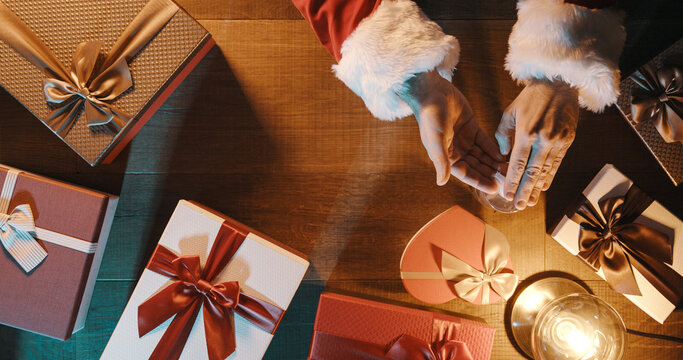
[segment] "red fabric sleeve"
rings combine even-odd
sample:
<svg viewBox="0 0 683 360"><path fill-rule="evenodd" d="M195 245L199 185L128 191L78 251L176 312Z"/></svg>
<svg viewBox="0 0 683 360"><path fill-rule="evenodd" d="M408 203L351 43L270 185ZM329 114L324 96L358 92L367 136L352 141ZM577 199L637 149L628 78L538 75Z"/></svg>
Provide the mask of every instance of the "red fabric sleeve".
<svg viewBox="0 0 683 360"><path fill-rule="evenodd" d="M592 9L599 9L609 7L615 5L617 1L615 0L565 0L565 3L569 3Z"/></svg>
<svg viewBox="0 0 683 360"><path fill-rule="evenodd" d="M323 45L338 62L341 58L341 48L344 41L355 29L360 22L374 11L382 0L292 0L294 4L299 10L305 19L309 22L317 36Z"/></svg>

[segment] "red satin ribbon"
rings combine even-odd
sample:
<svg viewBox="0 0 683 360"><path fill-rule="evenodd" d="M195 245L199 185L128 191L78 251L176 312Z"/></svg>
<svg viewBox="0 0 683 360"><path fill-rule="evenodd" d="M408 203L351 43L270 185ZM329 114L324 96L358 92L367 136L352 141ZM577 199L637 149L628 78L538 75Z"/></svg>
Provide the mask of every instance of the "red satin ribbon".
<svg viewBox="0 0 683 360"><path fill-rule="evenodd" d="M339 359L370 360L473 360L468 348L464 342L446 339L432 343L410 335L402 335L388 345L380 345L321 332L316 332L311 356L311 360L335 360Z"/></svg>
<svg viewBox="0 0 683 360"><path fill-rule="evenodd" d="M213 280L223 269L234 255L245 239L245 235L225 222L221 227L202 271L199 256L179 256L160 244L146 268L174 280L174 282L138 306L138 329L140 338L175 315L149 359L162 360L175 360L179 359L202 304L207 347L210 360L223 360L236 350L234 316L235 312L253 324L270 333L274 332L284 313L282 309L265 301L242 293L237 280L214 284Z"/></svg>
<svg viewBox="0 0 683 360"><path fill-rule="evenodd" d="M602 270L606 280L612 289L623 294L642 295L633 274L633 268L637 269L653 286L673 304L679 304L683 295L683 277L666 264L672 264L673 250L672 240L665 234L651 227L633 222L654 201L635 186L631 186L625 196L603 199L599 201L597 209L585 198L571 219L580 225L579 244L580 251L578 255L596 270Z"/></svg>

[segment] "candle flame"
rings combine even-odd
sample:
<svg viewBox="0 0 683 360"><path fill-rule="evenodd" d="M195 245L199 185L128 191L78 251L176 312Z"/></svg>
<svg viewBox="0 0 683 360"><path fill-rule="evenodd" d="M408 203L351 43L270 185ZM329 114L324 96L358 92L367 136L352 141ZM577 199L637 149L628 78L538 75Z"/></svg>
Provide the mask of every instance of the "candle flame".
<svg viewBox="0 0 683 360"><path fill-rule="evenodd" d="M568 342L572 348L574 350L578 353L585 353L590 348L591 342L587 336L582 332L578 330L574 329L569 332L567 338Z"/></svg>

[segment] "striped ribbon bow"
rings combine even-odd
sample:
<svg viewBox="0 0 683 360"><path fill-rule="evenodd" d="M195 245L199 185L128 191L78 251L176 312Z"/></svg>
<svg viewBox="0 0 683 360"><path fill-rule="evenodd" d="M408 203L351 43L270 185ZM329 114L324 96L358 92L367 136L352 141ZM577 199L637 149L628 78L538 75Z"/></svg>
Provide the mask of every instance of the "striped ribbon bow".
<svg viewBox="0 0 683 360"><path fill-rule="evenodd" d="M6 250L25 272L29 273L43 261L47 257L47 253L38 242L36 239L36 229L33 215L30 206L26 204L16 206L9 214L0 213L0 241Z"/></svg>

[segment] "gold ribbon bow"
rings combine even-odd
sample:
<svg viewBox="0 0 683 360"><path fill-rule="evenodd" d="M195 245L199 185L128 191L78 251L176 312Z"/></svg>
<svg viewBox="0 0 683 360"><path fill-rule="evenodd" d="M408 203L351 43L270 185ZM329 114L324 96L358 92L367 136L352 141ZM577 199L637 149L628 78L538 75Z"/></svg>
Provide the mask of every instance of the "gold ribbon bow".
<svg viewBox="0 0 683 360"><path fill-rule="evenodd" d="M47 257L47 253L36 240L36 229L33 215L29 205L24 204L18 206L8 214L0 213L0 241L9 254L20 266L27 274L36 267Z"/></svg>
<svg viewBox="0 0 683 360"><path fill-rule="evenodd" d="M46 123L62 137L66 136L80 113L84 110L89 127L96 132L106 132L116 135L132 116L109 104L113 100L130 88L133 84L128 64L124 58L120 58L91 80L102 44L97 41L79 43L73 58L70 75L66 80L50 78L43 81L43 89L47 102L58 107L49 114Z"/></svg>
<svg viewBox="0 0 683 360"><path fill-rule="evenodd" d="M421 272L401 272L402 279L443 279L455 282L454 288L457 295L464 300L474 302L480 292L482 296L480 302L484 305L489 303L490 291L492 290L506 300L510 298L515 291L519 278L517 274L504 272L509 256L509 244L502 233L487 224L485 230L483 259L484 267L482 271L476 269L464 261L449 253L442 250L441 273Z"/></svg>
<svg viewBox="0 0 683 360"><path fill-rule="evenodd" d="M639 87L632 90L631 118L637 123L651 121L666 143L678 142L683 143L683 72L676 67L670 66L657 69L651 64L647 64L634 73L631 78Z"/></svg>
<svg viewBox="0 0 683 360"><path fill-rule="evenodd" d="M116 134L130 120L132 116L110 104L133 85L128 63L173 17L179 9L172 0L150 0L126 28L100 65L97 65L102 43L97 41L82 42L78 45L69 72L43 42L4 4L0 1L0 40L5 42L35 66L44 72L48 78L43 81L43 89L47 102L56 107L44 121L51 128L61 137L66 136L84 109L90 130Z"/></svg>

